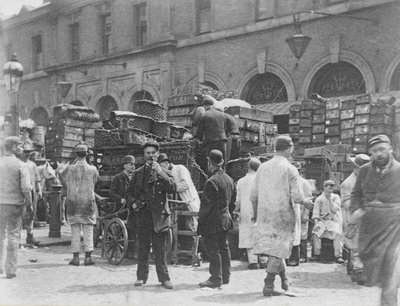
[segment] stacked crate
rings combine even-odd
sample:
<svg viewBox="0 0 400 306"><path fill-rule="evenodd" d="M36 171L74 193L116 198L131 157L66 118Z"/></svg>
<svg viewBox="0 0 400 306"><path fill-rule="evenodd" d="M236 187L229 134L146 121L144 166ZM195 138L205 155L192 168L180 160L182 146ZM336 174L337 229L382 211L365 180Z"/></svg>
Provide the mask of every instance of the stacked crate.
<svg viewBox="0 0 400 306"><path fill-rule="evenodd" d="M326 125L325 132L325 144L330 145L335 145L339 144L340 136L340 99L333 99L326 102L325 125Z"/></svg>
<svg viewBox="0 0 400 306"><path fill-rule="evenodd" d="M193 126L189 114L189 113L200 104L195 98L195 96L191 94L186 94L188 95L172 96L168 98L168 102L167 121L173 123L173 124L182 126L189 129Z"/></svg>
<svg viewBox="0 0 400 306"><path fill-rule="evenodd" d="M356 97L355 101L356 101L355 111L354 136L354 140L351 144L353 148L353 152L358 153L367 153L367 143L369 138L370 120L370 111L371 107L370 100L370 95L363 95Z"/></svg>
<svg viewBox="0 0 400 306"><path fill-rule="evenodd" d="M302 153L301 150L302 147L299 143L299 134L300 126L299 128L300 118L301 104L295 104L290 106L289 113L289 131L290 137L291 137L294 144L295 148L296 155L303 155L304 151Z"/></svg>

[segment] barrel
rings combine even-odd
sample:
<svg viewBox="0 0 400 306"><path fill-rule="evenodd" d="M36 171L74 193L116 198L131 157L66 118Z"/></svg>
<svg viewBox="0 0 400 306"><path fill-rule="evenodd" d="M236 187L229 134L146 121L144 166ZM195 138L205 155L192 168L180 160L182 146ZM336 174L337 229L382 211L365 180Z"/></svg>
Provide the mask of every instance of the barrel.
<svg viewBox="0 0 400 306"><path fill-rule="evenodd" d="M32 129L33 133L32 138L33 143L38 144L36 145L44 146L45 142L45 127L43 126L37 126Z"/></svg>

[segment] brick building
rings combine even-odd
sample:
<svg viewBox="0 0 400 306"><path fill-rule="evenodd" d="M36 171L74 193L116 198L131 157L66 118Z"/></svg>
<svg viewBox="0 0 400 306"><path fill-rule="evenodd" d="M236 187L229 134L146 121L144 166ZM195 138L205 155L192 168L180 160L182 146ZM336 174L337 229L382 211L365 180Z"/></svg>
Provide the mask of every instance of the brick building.
<svg viewBox="0 0 400 306"><path fill-rule="evenodd" d="M40 122L50 114L50 108L61 102L82 104L95 108L104 118L111 109L131 110L136 99L145 98L166 103L168 96L193 92L200 82L221 91L234 90L240 98L281 115L287 114L289 103L306 97L315 92L326 97L368 92L380 92L400 89L400 23L398 19L400 4L398 0L164 0L52 0L33 10L24 9L17 15L2 22L0 64L5 64L12 52L16 52L25 72L20 92L20 113L22 118L31 117ZM302 32L312 39L300 60L296 59L285 40L294 34L293 17L298 12ZM10 104L2 84L1 91L2 111L9 109ZM309 11L316 11L327 15L313 14Z"/></svg>

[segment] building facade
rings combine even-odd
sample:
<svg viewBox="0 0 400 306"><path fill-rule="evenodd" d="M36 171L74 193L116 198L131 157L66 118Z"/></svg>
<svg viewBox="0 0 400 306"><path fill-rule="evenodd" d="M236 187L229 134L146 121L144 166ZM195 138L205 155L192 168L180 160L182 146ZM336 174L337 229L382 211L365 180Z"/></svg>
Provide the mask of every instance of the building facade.
<svg viewBox="0 0 400 306"><path fill-rule="evenodd" d="M267 109L271 106L306 98L313 92L328 97L360 93L369 93L400 90L400 24L398 20L400 4L397 0L155 0L51 0L35 10L25 11L2 22L1 41L4 47L0 56L0 64L4 64L15 51L25 70L20 92L20 113L22 118L30 117L39 122L51 114L51 107L61 103L81 104L93 108L104 118L113 109L132 110L135 100L145 98L166 103L169 96L192 93L201 83L222 91L235 91L240 98ZM297 15L303 33L312 39L300 60L296 58L285 40L294 34L293 13ZM2 111L7 110L11 103L2 85L1 89ZM288 108L275 108L276 114L284 114Z"/></svg>

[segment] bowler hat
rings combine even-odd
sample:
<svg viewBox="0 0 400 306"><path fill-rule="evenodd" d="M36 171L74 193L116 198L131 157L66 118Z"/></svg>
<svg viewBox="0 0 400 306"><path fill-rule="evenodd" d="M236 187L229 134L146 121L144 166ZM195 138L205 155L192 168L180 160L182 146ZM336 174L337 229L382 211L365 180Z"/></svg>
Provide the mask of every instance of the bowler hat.
<svg viewBox="0 0 400 306"><path fill-rule="evenodd" d="M325 187L326 186L330 186L328 185L334 186L335 184L333 180L328 180L324 181L323 186Z"/></svg>
<svg viewBox="0 0 400 306"><path fill-rule="evenodd" d="M211 150L208 157L207 158L213 165L218 166L222 166L224 162L223 156L222 152L216 149L212 150Z"/></svg>
<svg viewBox="0 0 400 306"><path fill-rule="evenodd" d="M391 142L388 136L384 134L380 134L372 138L368 141L368 148L370 148L375 145L381 143L386 143L391 144Z"/></svg>
<svg viewBox="0 0 400 306"><path fill-rule="evenodd" d="M168 157L167 154L163 153L159 154L157 161L159 163L161 163L165 161L171 162L170 161Z"/></svg>
<svg viewBox="0 0 400 306"><path fill-rule="evenodd" d="M214 103L215 103L213 98L211 96L207 95L203 95L203 105L214 105Z"/></svg>
<svg viewBox="0 0 400 306"><path fill-rule="evenodd" d="M88 152L88 146L84 144L80 144L76 146L75 145L74 151L77 152Z"/></svg>
<svg viewBox="0 0 400 306"><path fill-rule="evenodd" d="M370 161L370 157L368 155L364 154L359 154L354 157L350 157L350 161L355 165L357 166L361 166L369 162Z"/></svg>
<svg viewBox="0 0 400 306"><path fill-rule="evenodd" d="M125 155L127 156L124 156L123 160L123 164L129 163L133 163L133 164L135 163L135 159L134 156L130 155Z"/></svg>
<svg viewBox="0 0 400 306"><path fill-rule="evenodd" d="M152 147L156 148L157 152L159 149L159 144L157 142L153 141L148 141L150 142L146 142L143 146L143 149L146 149L148 147Z"/></svg>

